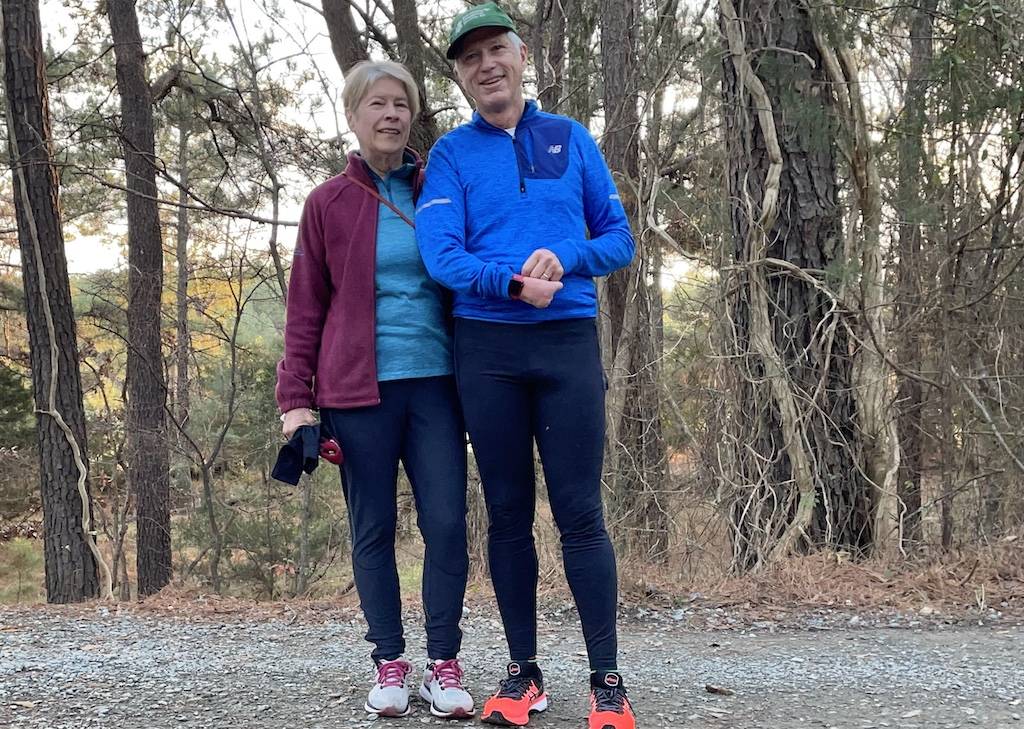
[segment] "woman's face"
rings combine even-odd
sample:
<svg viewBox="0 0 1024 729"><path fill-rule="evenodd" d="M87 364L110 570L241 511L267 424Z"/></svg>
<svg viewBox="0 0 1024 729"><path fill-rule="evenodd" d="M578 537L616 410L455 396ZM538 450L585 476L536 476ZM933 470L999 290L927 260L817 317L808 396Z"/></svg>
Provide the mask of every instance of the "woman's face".
<svg viewBox="0 0 1024 729"><path fill-rule="evenodd" d="M383 77L372 84L354 111L346 114L350 129L354 132L359 142L361 152L366 158L389 157L401 153L407 144L410 130L411 112L407 93L403 84L391 77Z"/></svg>

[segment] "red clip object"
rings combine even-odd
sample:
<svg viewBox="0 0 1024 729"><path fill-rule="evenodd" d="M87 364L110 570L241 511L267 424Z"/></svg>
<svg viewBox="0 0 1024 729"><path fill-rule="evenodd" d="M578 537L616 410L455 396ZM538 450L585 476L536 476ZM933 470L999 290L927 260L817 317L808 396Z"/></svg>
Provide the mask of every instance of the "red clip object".
<svg viewBox="0 0 1024 729"><path fill-rule="evenodd" d="M326 438L320 440L319 447L319 456L334 464L339 465L343 462L343 454L339 444L334 438Z"/></svg>

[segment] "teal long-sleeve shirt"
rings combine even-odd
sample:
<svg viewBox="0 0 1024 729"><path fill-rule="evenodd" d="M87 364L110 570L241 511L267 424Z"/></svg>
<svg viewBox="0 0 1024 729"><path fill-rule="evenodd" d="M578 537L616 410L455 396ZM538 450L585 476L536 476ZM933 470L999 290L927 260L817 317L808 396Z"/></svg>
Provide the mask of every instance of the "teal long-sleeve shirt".
<svg viewBox="0 0 1024 729"><path fill-rule="evenodd" d="M376 247L375 280L375 343L377 376L379 381L448 375L453 372L450 336L447 329L441 288L427 275L416 244L413 229L386 205L380 203ZM407 164L382 178L373 175L379 194L401 210L410 220L414 214L412 175L416 172L413 164Z"/></svg>
<svg viewBox="0 0 1024 729"><path fill-rule="evenodd" d="M635 252L634 240L614 182L599 149L586 128L569 118L540 111L534 102L528 102L513 136L475 114L472 120L440 138L431 151L417 211L417 241L428 272L434 279L455 292L454 315L458 317L518 323L596 316L597 307L594 277L606 275L629 264ZM565 271L562 288L547 309L538 309L508 296L508 284L531 253L545 247L557 255Z"/></svg>

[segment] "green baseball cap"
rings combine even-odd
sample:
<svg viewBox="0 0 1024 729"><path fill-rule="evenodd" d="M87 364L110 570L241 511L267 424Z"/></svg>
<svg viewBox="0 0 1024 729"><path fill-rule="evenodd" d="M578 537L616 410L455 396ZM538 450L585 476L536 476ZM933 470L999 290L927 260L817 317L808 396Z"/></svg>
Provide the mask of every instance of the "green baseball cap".
<svg viewBox="0 0 1024 729"><path fill-rule="evenodd" d="M449 46L445 56L450 60L455 59L461 51L461 42L467 34L477 29L485 27L495 27L515 31L515 27L511 18L495 2L489 2L474 6L463 12L454 19L449 34Z"/></svg>

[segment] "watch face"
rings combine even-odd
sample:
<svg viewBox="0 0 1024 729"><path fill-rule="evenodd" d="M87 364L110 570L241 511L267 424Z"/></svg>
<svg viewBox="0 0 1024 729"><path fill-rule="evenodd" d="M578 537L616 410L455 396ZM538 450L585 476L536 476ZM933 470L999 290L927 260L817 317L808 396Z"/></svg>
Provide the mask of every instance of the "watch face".
<svg viewBox="0 0 1024 729"><path fill-rule="evenodd" d="M522 291L524 282L514 279L509 282L509 292L512 297L516 297L520 295Z"/></svg>

